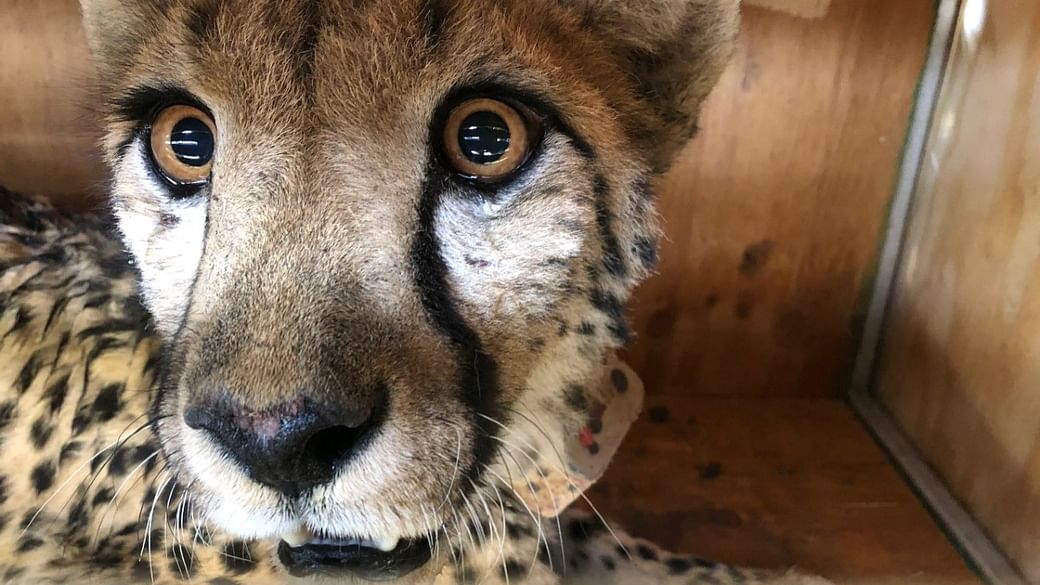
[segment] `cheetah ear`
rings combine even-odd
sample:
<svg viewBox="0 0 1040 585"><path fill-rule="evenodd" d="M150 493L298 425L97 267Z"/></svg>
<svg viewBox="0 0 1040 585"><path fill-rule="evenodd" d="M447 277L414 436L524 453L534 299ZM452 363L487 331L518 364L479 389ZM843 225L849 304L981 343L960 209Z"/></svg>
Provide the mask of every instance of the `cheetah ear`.
<svg viewBox="0 0 1040 585"><path fill-rule="evenodd" d="M88 42L96 64L102 73L106 73L127 62L135 47L139 46L139 39L145 34L148 22L155 22L162 16L158 1L152 0L80 0L84 26Z"/></svg>
<svg viewBox="0 0 1040 585"><path fill-rule="evenodd" d="M608 45L622 66L635 81L637 90L651 110L644 120L638 120L638 134L648 137L654 165L658 171L666 170L682 147L694 133L702 103L718 79L730 56L739 25L739 0L558 0L579 12L584 26Z"/></svg>

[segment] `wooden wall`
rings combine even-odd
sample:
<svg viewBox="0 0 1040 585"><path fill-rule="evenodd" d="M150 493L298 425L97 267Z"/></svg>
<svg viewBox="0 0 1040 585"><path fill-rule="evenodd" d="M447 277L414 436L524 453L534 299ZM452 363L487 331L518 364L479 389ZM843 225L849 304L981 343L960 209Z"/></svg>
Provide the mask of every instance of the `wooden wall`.
<svg viewBox="0 0 1040 585"><path fill-rule="evenodd" d="M1040 3L1024 1L988 2L988 12L980 11L987 3L971 0L966 4L920 180L883 352L877 389L879 396L926 458L1032 582L1040 583L1040 81Z"/></svg>
<svg viewBox="0 0 1040 585"><path fill-rule="evenodd" d="M916 84L921 71L935 13L934 0L843 0L833 3L824 19L810 20L745 6L744 29L735 59L707 106L700 135L663 185L662 207L668 238L662 252L661 275L643 286L634 305L638 337L630 355L647 383L648 391L752 396L831 397L844 393L857 341L857 324L879 245Z"/></svg>
<svg viewBox="0 0 1040 585"><path fill-rule="evenodd" d="M660 275L640 289L633 307L638 339L630 354L651 392L793 397L837 397L844 389L855 346L861 297L870 277L916 84L934 16L934 0L844 0L832 3L824 18L810 20L752 6L745 7L744 29L736 57L706 109L699 138L664 182L660 207L668 225ZM0 184L63 195L96 189L102 175L94 154L89 94L91 76L75 0L5 0L0 20Z"/></svg>
<svg viewBox="0 0 1040 585"><path fill-rule="evenodd" d="M81 200L85 192L99 193L104 175L97 157L95 109L90 90L94 76L80 22L78 3L74 0L3 0L0 4L0 183L11 189L46 193L61 199Z"/></svg>

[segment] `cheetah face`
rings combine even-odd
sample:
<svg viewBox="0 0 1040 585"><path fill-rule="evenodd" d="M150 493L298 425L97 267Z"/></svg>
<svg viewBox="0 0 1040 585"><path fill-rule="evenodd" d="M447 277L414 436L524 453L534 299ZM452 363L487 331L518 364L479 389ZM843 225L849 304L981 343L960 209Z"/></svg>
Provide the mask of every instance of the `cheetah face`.
<svg viewBox="0 0 1040 585"><path fill-rule="evenodd" d="M523 446L552 442L585 415L573 406L608 354L628 338L622 309L630 291L654 263L656 229L651 206L651 183L691 132L698 109L726 57L735 24L736 0L83 0L85 21L108 102L106 152L113 171L113 203L127 245L140 271L142 295L166 344L164 374L155 400L154 425L168 460L208 521L240 537L287 540L286 565L343 565L362 578L387 579L436 570L424 539L450 522L459 503L532 459Z"/></svg>

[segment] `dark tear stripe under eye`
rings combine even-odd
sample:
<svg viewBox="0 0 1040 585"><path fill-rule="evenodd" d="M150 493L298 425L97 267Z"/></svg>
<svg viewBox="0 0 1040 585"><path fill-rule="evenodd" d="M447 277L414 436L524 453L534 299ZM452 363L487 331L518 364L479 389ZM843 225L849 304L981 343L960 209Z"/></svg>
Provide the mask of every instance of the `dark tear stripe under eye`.
<svg viewBox="0 0 1040 585"><path fill-rule="evenodd" d="M626 267L622 255L618 239L613 226L613 215L609 207L611 191L606 179L602 174L597 174L595 180L595 199L596 217L603 249L603 267L612 275L620 277L626 275Z"/></svg>
<svg viewBox="0 0 1040 585"><path fill-rule="evenodd" d="M468 478L474 481L468 486L463 484L465 490L469 491L495 453L494 437L498 432L498 426L484 418L485 416L504 423L499 400L498 363L485 352L478 335L464 320L450 291L447 266L434 230L434 218L443 194L450 184L448 177L431 165L426 175L418 207L418 225L411 252L415 281L424 309L438 330L451 341L456 350L464 402L470 411L472 422L479 434L475 439L473 464L467 472Z"/></svg>

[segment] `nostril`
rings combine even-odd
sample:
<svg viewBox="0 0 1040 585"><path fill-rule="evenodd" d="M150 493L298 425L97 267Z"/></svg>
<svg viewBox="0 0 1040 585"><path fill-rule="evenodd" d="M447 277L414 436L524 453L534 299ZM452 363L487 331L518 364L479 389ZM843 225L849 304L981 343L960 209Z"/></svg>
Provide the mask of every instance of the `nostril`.
<svg viewBox="0 0 1040 585"><path fill-rule="evenodd" d="M299 398L262 410L250 410L236 404L206 403L188 406L182 415L186 427L205 433L213 443L241 465L252 479L292 496L319 485L331 482L350 458L362 452L381 426L386 410L383 404L366 410L337 408Z"/></svg>
<svg viewBox="0 0 1040 585"><path fill-rule="evenodd" d="M307 461L320 467L335 469L343 463L356 451L358 444L366 430L366 426L353 428L343 425L338 425L318 431L308 439L304 448L303 456Z"/></svg>

